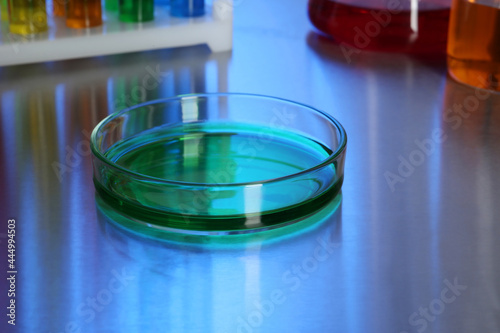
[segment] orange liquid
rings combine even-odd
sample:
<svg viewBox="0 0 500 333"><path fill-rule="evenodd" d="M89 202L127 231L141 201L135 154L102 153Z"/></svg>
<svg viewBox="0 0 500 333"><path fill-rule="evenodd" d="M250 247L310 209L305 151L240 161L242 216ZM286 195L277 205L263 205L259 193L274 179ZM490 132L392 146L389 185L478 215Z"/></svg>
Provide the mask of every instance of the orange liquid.
<svg viewBox="0 0 500 333"><path fill-rule="evenodd" d="M67 4L66 19L66 26L73 28L86 28L91 27L98 26L102 24L102 15L101 0L69 0Z"/></svg>
<svg viewBox="0 0 500 333"><path fill-rule="evenodd" d="M67 1L68 0L53 0L53 12L54 16L65 16L65 5Z"/></svg>
<svg viewBox="0 0 500 333"><path fill-rule="evenodd" d="M452 14L450 20L448 51L448 69L451 76L457 80L466 84L490 90L500 91L500 8L493 7L471 2L467 0L454 0Z"/></svg>

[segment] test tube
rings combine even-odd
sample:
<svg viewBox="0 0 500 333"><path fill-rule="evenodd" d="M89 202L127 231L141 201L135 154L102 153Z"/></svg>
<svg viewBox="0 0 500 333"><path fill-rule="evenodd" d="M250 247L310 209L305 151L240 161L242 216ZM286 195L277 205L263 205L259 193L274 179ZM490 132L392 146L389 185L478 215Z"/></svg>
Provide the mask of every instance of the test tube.
<svg viewBox="0 0 500 333"><path fill-rule="evenodd" d="M0 0L0 17L1 21L7 21L9 20L8 9L8 0Z"/></svg>
<svg viewBox="0 0 500 333"><path fill-rule="evenodd" d="M36 34L48 30L47 22L46 5L45 0L9 0L9 29L11 33L26 35Z"/></svg>
<svg viewBox="0 0 500 333"><path fill-rule="evenodd" d="M56 16L65 16L65 7L68 0L53 0L53 15Z"/></svg>
<svg viewBox="0 0 500 333"><path fill-rule="evenodd" d="M105 0L105 9L109 11L117 11L119 7L119 1L117 0Z"/></svg>
<svg viewBox="0 0 500 333"><path fill-rule="evenodd" d="M66 25L71 28L88 28L98 26L102 24L102 13L101 0L68 0L66 10Z"/></svg>
<svg viewBox="0 0 500 333"><path fill-rule="evenodd" d="M171 0L171 8L170 15L177 17L193 17L200 16L204 15L205 11L204 0Z"/></svg>
<svg viewBox="0 0 500 333"><path fill-rule="evenodd" d="M460 82L479 88L500 92L500 4L498 0L489 0L487 1L453 1L450 21L448 43L448 71L451 77Z"/></svg>
<svg viewBox="0 0 500 333"><path fill-rule="evenodd" d="M120 21L127 22L143 22L150 21L154 19L154 0L120 0L119 5L119 17Z"/></svg>

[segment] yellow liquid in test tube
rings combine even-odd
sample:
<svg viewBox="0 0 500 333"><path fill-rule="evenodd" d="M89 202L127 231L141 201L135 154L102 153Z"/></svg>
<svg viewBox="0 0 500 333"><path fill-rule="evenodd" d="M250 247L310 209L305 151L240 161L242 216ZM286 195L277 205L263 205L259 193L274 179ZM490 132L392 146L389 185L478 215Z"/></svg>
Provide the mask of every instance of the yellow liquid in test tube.
<svg viewBox="0 0 500 333"><path fill-rule="evenodd" d="M8 0L0 0L0 17L1 21L5 21L6 23L9 19L8 10Z"/></svg>
<svg viewBox="0 0 500 333"><path fill-rule="evenodd" d="M36 34L48 30L47 22L46 5L45 0L9 0L10 12L9 29L11 33L26 35Z"/></svg>

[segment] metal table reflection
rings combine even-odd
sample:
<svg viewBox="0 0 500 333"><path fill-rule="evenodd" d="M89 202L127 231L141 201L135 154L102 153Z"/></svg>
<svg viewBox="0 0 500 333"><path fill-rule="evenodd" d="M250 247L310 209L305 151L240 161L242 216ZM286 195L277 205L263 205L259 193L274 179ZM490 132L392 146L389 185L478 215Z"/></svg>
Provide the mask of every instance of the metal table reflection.
<svg viewBox="0 0 500 333"><path fill-rule="evenodd" d="M417 59L406 55L364 52L353 54L349 63L339 46L315 34L307 19L305 2L235 1L234 51L212 54L205 46L0 68L0 136L1 232L2 275L7 271L7 219L16 219L17 246L16 327L7 324L4 313L0 326L2 332L452 332L500 332L499 300L500 262L494 258L499 251L500 179L497 174L500 164L500 97L455 83L447 77L444 60ZM278 96L311 105L328 112L344 124L349 138L342 204L329 221L279 242L250 242L248 246L227 247L223 249L190 245L170 247L160 241L131 234L98 217L92 181L88 136L97 122L114 110L148 100L185 93L220 91L245 92ZM2 309L7 306L5 279L2 283Z"/></svg>

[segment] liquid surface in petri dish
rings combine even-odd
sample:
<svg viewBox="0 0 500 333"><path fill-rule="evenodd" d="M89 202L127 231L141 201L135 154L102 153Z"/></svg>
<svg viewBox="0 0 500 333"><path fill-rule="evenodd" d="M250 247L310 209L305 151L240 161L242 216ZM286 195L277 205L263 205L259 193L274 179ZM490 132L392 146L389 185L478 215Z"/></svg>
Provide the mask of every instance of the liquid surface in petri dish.
<svg viewBox="0 0 500 333"><path fill-rule="evenodd" d="M489 6L476 2L471 2L463 0L454 0L455 9L450 22L450 30L448 50L448 66L450 75L459 81L474 86L491 90L500 91L500 4L496 4L497 7Z"/></svg>
<svg viewBox="0 0 500 333"><path fill-rule="evenodd" d="M158 179L191 183L222 184L256 182L287 176L318 165L333 152L323 145L306 137L287 131L271 130L244 124L237 125L192 123L181 127L160 128L122 142L106 152L106 157L118 165L131 171Z"/></svg>
<svg viewBox="0 0 500 333"><path fill-rule="evenodd" d="M434 5L430 2L419 1L418 15L412 14L411 10L404 8L393 13L389 12L382 2L374 2L374 5L380 3L379 7L367 7L359 4L355 0L350 4L329 0L310 0L308 11L311 22L321 31L333 37L338 41L360 50L367 50L391 52L405 52L419 54L446 54L446 48L450 8ZM363 2L373 3L373 0Z"/></svg>

